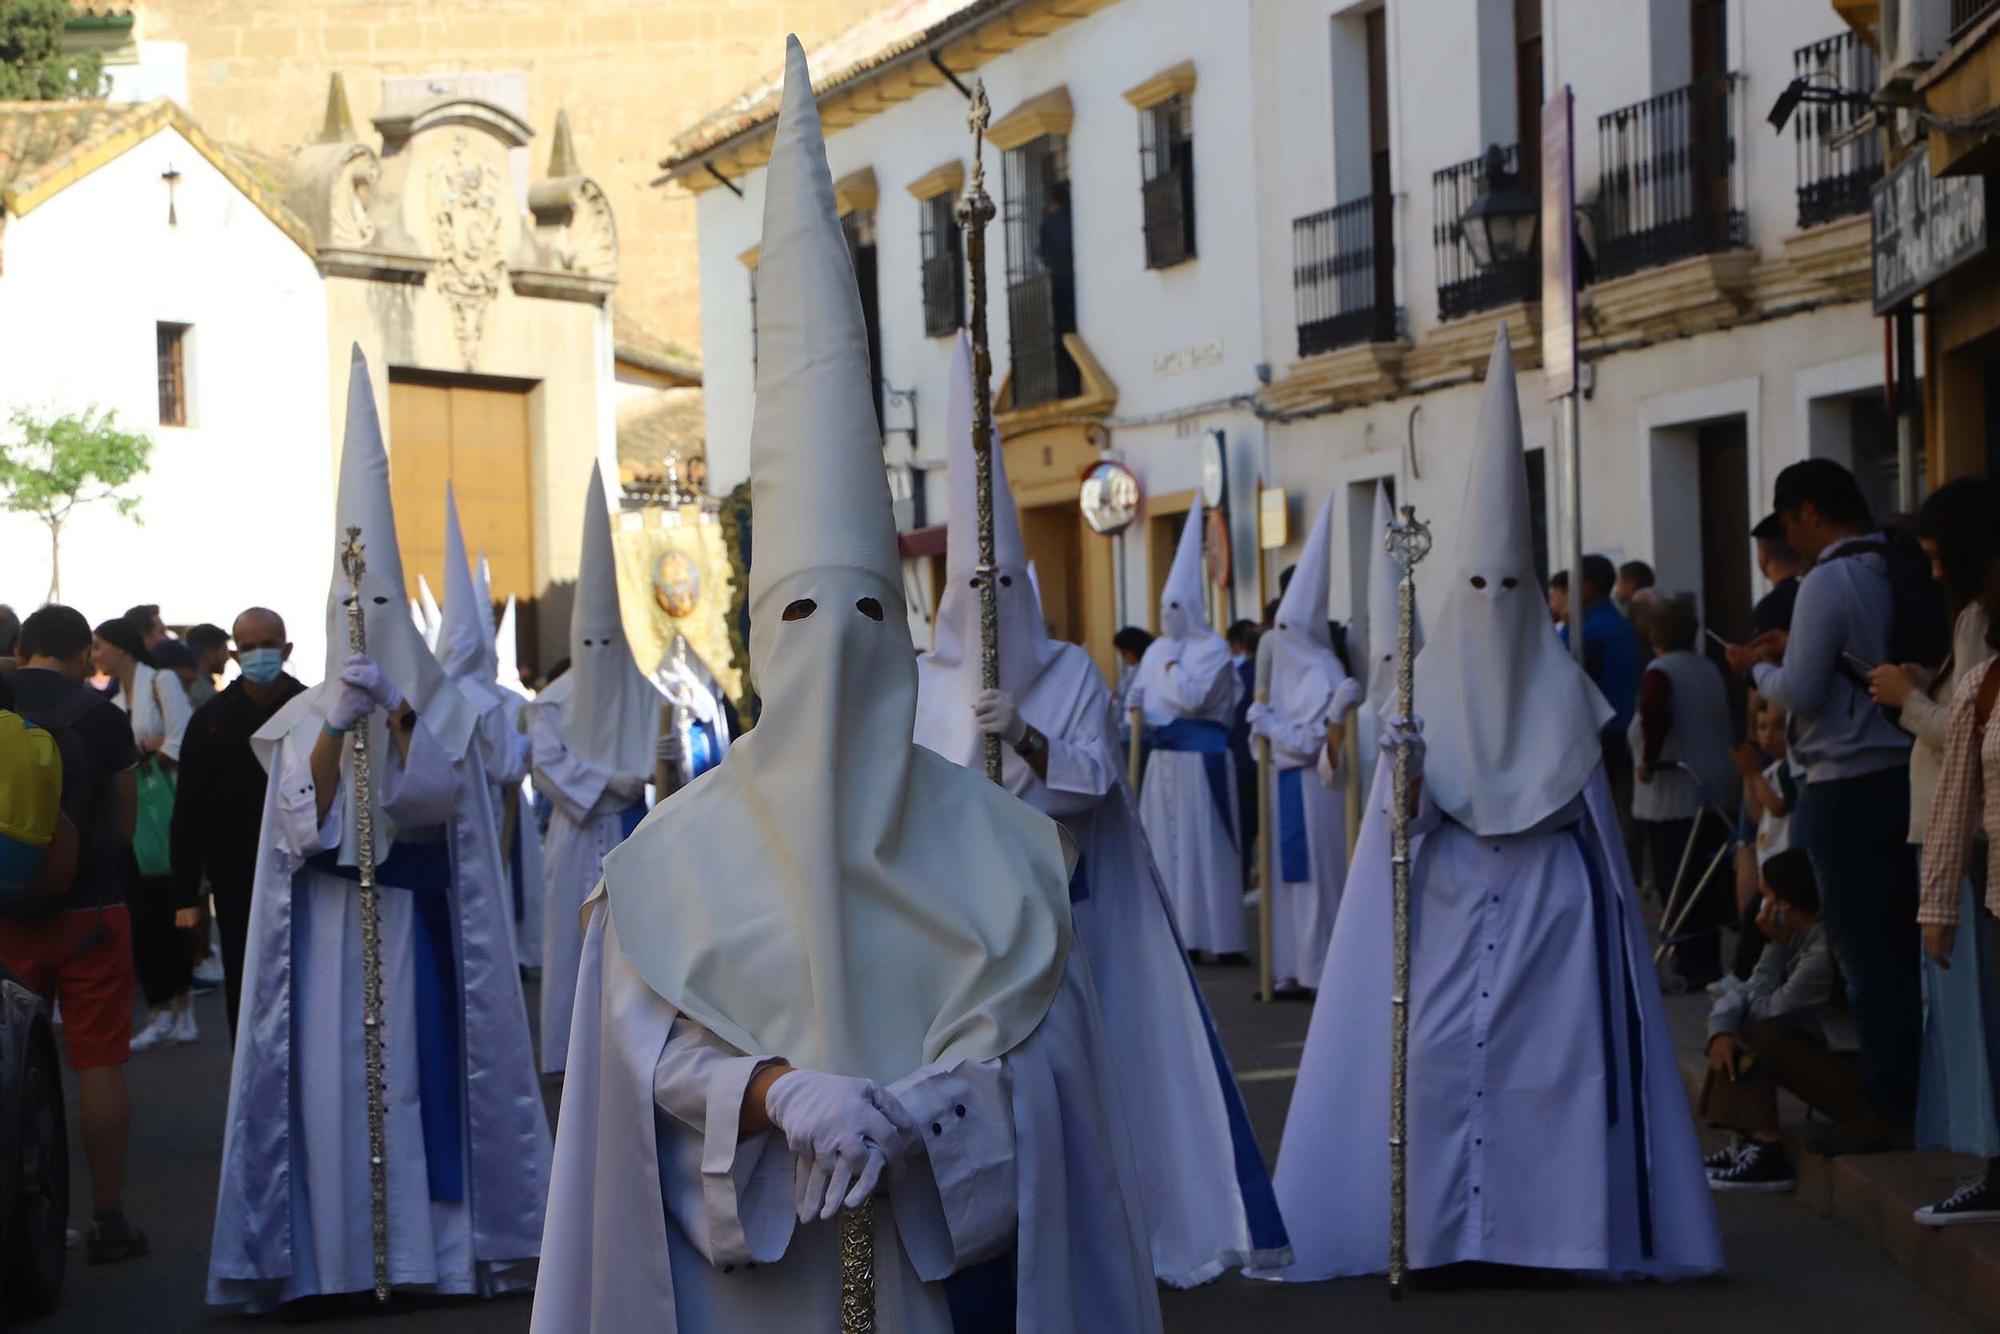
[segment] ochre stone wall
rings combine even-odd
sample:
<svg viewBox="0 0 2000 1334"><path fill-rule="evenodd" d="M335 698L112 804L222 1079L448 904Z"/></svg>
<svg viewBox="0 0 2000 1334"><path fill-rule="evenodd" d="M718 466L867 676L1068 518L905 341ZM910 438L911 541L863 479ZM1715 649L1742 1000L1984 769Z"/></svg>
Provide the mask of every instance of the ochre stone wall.
<svg viewBox="0 0 2000 1334"><path fill-rule="evenodd" d="M784 35L795 30L810 49L878 7L882 0L424 0L397 4L336 0L139 0L139 37L185 42L191 114L213 136L267 153L284 154L318 135L329 74L342 72L358 129L368 137L370 117L380 108L382 76L525 70L539 176L558 109L568 109L582 168L606 188L617 217L622 254L618 304L655 331L693 351L698 346L699 320L695 208L690 200L647 185L671 137L782 63Z"/></svg>

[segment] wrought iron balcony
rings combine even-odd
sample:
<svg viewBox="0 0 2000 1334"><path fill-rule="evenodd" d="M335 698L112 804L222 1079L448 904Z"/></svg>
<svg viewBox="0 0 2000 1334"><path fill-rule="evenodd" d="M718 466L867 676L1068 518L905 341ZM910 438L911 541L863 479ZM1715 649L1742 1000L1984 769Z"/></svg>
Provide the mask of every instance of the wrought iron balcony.
<svg viewBox="0 0 2000 1334"><path fill-rule="evenodd" d="M1438 288L1439 318L1446 320L1501 306L1538 299L1540 276L1536 258L1484 269L1477 263L1460 223L1467 210L1487 186L1484 156L1441 169L1433 174L1433 239ZM1503 148L1503 168L1512 175L1519 172L1517 145Z"/></svg>
<svg viewBox="0 0 2000 1334"><path fill-rule="evenodd" d="M1951 24L1951 35L1954 40L1991 12L2000 7L2000 0L1951 0L1950 16Z"/></svg>
<svg viewBox="0 0 2000 1334"><path fill-rule="evenodd" d="M1597 205L1598 275L1607 278L1747 244L1747 220L1734 181L1735 145L1731 122L1735 76L1718 74L1599 117L1601 183Z"/></svg>
<svg viewBox="0 0 2000 1334"><path fill-rule="evenodd" d="M1395 339L1401 320L1395 305L1386 254L1378 264L1376 237L1388 229L1380 227L1375 199L1365 196L1294 221L1294 285L1299 357L1308 357L1357 343Z"/></svg>
<svg viewBox="0 0 2000 1334"><path fill-rule="evenodd" d="M1866 133L1836 147L1835 143L1865 114L1865 109L1852 103L1804 103L1797 108L1793 120L1797 165L1798 225L1806 228L1870 210L1870 189L1883 173L1881 142L1875 133ZM1874 91L1878 82L1876 53L1851 31L1800 48L1794 53L1795 74L1816 86L1860 92Z"/></svg>

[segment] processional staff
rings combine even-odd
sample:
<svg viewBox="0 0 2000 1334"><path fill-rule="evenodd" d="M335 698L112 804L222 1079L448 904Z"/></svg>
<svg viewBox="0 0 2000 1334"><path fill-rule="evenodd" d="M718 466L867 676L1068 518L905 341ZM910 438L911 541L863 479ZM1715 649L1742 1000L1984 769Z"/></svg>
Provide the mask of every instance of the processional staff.
<svg viewBox="0 0 2000 1334"><path fill-rule="evenodd" d="M387 1302L391 1293L388 1221L385 1084L382 1039L382 971L379 903L375 878L376 853L372 795L372 769L367 720L353 730L351 781L355 811L356 863L360 912L365 1090L368 1147L374 1296L378 1302ZM350 653L365 654L367 649L361 582L366 568L360 527L349 526L338 559L351 587L347 610Z"/></svg>
<svg viewBox="0 0 2000 1334"><path fill-rule="evenodd" d="M1392 857L1394 941L1394 980L1392 998L1389 1281L1392 1297L1401 1299L1407 1262L1406 1233L1407 1172L1406 1168L1408 1008L1411 968L1410 909L1411 888L1410 819L1412 741L1406 731L1395 744L1392 798ZM1411 725L1414 704L1413 655L1416 610L1414 568L1432 549L1430 527L1416 518L1413 507L1406 505L1384 535L1385 550L1401 569L1398 588L1396 710L1405 730Z"/></svg>

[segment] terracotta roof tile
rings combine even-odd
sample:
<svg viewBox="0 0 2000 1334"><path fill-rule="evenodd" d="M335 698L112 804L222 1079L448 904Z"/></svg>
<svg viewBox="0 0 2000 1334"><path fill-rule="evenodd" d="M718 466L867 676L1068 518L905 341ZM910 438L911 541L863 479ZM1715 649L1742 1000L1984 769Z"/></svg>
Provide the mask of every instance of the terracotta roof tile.
<svg viewBox="0 0 2000 1334"><path fill-rule="evenodd" d="M660 336L645 326L614 301L613 306L614 353L617 360L665 376L699 384L702 377L702 364L699 356Z"/></svg>
<svg viewBox="0 0 2000 1334"><path fill-rule="evenodd" d="M142 117L144 107L133 105L113 105L101 102L0 102L0 191L26 190L33 187L47 173L60 168L75 151Z"/></svg>
<svg viewBox="0 0 2000 1334"><path fill-rule="evenodd" d="M620 406L617 422L618 459L621 481L628 487L637 483L659 483L665 476L664 464L668 453L678 454L683 461L705 457L705 427L703 391L698 387L667 388Z"/></svg>

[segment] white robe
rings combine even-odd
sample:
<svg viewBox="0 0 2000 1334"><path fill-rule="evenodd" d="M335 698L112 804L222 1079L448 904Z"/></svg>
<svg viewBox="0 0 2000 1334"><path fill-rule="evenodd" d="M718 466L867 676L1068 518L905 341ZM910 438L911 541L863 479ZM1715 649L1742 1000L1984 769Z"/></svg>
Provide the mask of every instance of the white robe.
<svg viewBox="0 0 2000 1334"><path fill-rule="evenodd" d="M355 882L306 863L340 843L345 804L337 793L324 823L318 821L310 765L311 732L301 727L277 743L270 770L245 966L244 1020L235 1049L209 1273L208 1301L258 1310L306 1296L368 1290L374 1282L361 1010L360 913ZM386 886L378 892L382 946L391 1278L396 1287L439 1293L492 1295L533 1284L550 1150L549 1131L526 1048L529 1031L500 901L485 782L474 762L451 762L420 724L412 736L407 767L390 747L377 769L384 815L403 831L442 825L453 867L454 959L460 991L460 1100L465 1198L451 1203L430 1200L415 1042L415 915L410 892Z"/></svg>
<svg viewBox="0 0 2000 1334"><path fill-rule="evenodd" d="M489 784L490 804L502 860L501 898L508 918L517 967L538 970L542 967L543 907L545 896L545 874L540 836L525 783L530 768L531 744L514 723L521 704L508 694L482 711L475 735ZM514 902L517 885L521 902Z"/></svg>
<svg viewBox="0 0 2000 1334"><path fill-rule="evenodd" d="M1413 938L1409 1056L1408 1262L1417 1269L1474 1261L1629 1277L1684 1277L1718 1272L1723 1264L1716 1218L1602 767L1581 794L1541 824L1521 834L1483 839L1427 802L1413 824ZM1393 940L1387 797L1392 766L1382 764L1329 952L1280 1152L1275 1182L1298 1261L1273 1276L1302 1282L1385 1270L1388 1239L1387 1137Z"/></svg>
<svg viewBox="0 0 2000 1334"><path fill-rule="evenodd" d="M1274 847L1272 856L1278 882L1272 905L1272 976L1278 986L1318 986L1341 901L1347 873L1345 787L1350 777L1335 755L1332 767L1320 764L1326 756L1326 730L1279 723L1272 724L1272 776L1270 804L1276 837L1284 830L1281 796L1284 771L1296 769L1303 803L1307 877L1299 881L1285 879L1282 848Z"/></svg>
<svg viewBox="0 0 2000 1334"><path fill-rule="evenodd" d="M1093 660L1078 645L1050 644L1051 658L1019 705L1024 718L1048 739L1047 779L1039 778L1021 757L1004 750L1003 778L1008 789L1063 825L1080 852L1072 909L1077 939L1087 956L1104 1026L1107 1060L1138 1161L1175 1164L1174 1170L1143 1173L1138 1183L1156 1277L1172 1287L1191 1288L1235 1267L1284 1263L1284 1240L1259 1154L1237 1164L1234 1137L1250 1135L1239 1096L1178 937L1168 900L1126 786L1122 758L1112 739L1111 696ZM943 702L963 708L956 692L940 689L936 703L923 690L934 674L920 670L917 742L930 745L924 720Z"/></svg>
<svg viewBox="0 0 2000 1334"><path fill-rule="evenodd" d="M623 954L600 896L588 912L545 1241L547 1256L531 1326L539 1334L673 1330L681 1334L835 1334L839 1327L836 1223L796 1225L792 1209L794 1159L781 1137L768 1132L738 1141L737 1124L745 1088L762 1061L731 1049L651 990ZM875 1202L877 1327L901 1334L951 1334L952 1324L940 1280L1017 1247L1019 1334L1146 1334L1162 1326L1139 1219L1123 1202L1133 1197L1135 1167L1096 1069L1102 1057L1086 965L1075 958L1048 1015L1030 1038L997 1061L934 1063L891 1086L923 1131L925 1149Z"/></svg>
<svg viewBox="0 0 2000 1334"><path fill-rule="evenodd" d="M559 703L546 691L531 717L530 730L534 784L555 805L543 850L544 881L542 970L540 996L541 1071L551 1075L565 1070L581 940L579 917L585 899L601 877L603 857L624 840L630 829L628 812L637 804L643 813L645 777L637 775L615 775L580 758L566 746L560 728Z"/></svg>
<svg viewBox="0 0 2000 1334"><path fill-rule="evenodd" d="M1243 954L1247 949L1241 863L1230 821L1236 808L1234 759L1225 753L1226 799L1220 806L1210 786L1206 755L1153 749L1147 762L1140 797L1140 816L1171 898L1185 948L1219 954ZM1236 671L1224 657L1219 671L1198 679L1164 666L1181 646L1163 637L1148 648L1139 668L1147 724L1151 729L1184 717L1230 726L1242 687Z"/></svg>

